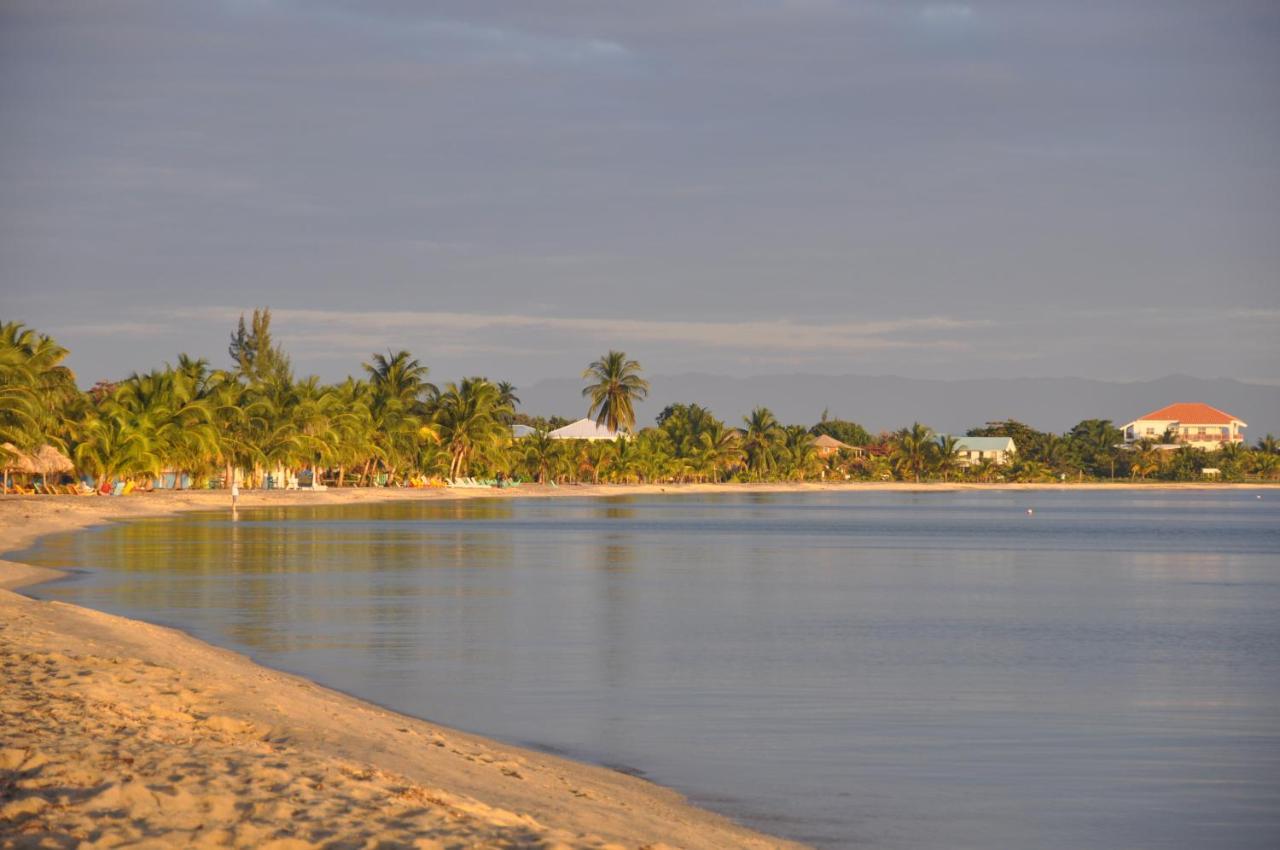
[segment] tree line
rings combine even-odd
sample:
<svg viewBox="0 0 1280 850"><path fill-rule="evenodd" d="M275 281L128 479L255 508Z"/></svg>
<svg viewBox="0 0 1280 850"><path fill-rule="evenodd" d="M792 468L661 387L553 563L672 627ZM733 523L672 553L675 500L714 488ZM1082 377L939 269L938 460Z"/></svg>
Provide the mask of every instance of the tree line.
<svg viewBox="0 0 1280 850"><path fill-rule="evenodd" d="M812 426L781 423L767 407L757 407L732 426L696 403L672 404L663 409L652 426L636 429L635 405L649 393L640 364L618 351L608 352L584 370L584 409L601 425L623 434L611 441L557 440L548 431L567 420L534 418L520 412L517 390L511 383L473 376L439 386L429 381L429 368L405 350L372 355L359 376L330 384L295 376L289 357L272 337L270 310L256 310L231 333L226 369L184 354L171 364L81 391L64 361L68 352L52 338L16 322L0 323L0 445L0 460L50 444L71 458L78 474L104 480L153 480L167 473L196 487L228 484L235 469L248 472L248 485L260 485L271 471L306 472L335 486L418 483L472 477L567 483L883 480L1051 481L1123 478L1197 480L1206 465L1220 469L1223 478L1280 477L1280 447L1270 434L1252 448L1225 444L1217 453L1185 448L1169 453L1147 443L1125 450L1120 431L1107 420L1085 420L1063 435L1040 432L1010 419L970 430L969 436L1010 436L1018 449L1011 464L961 463L955 437L939 435L920 423L874 436L854 422L823 416ZM823 433L858 449L819 453L812 440ZM511 429L517 422L531 426L534 433L517 439Z"/></svg>

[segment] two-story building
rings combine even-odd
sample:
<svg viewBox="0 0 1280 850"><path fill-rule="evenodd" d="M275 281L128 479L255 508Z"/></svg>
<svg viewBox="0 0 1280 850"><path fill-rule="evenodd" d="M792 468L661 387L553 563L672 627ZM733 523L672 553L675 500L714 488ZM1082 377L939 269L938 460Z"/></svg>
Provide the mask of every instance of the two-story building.
<svg viewBox="0 0 1280 850"><path fill-rule="evenodd" d="M996 465L1005 465L1011 461L1016 451L1016 446L1013 439L1007 436L997 437L978 437L964 436L956 438L956 459L963 466L976 465L984 461L990 461Z"/></svg>
<svg viewBox="0 0 1280 850"><path fill-rule="evenodd" d="M1172 436L1172 444L1185 445L1214 451L1223 443L1244 443L1244 437L1241 432L1248 424L1234 416L1204 403L1175 403L1147 414L1123 426L1124 440L1127 445L1147 439L1156 443L1169 444L1165 435Z"/></svg>

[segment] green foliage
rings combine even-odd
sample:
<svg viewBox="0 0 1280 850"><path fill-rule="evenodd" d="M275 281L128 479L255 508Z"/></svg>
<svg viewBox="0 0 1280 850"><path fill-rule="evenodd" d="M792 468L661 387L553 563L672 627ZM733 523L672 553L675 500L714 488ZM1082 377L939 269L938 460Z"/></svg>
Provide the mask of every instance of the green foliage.
<svg viewBox="0 0 1280 850"><path fill-rule="evenodd" d="M747 468L753 479L760 480L770 476L778 467L778 456L786 438L785 431L770 410L764 407L757 407L743 420L746 427L743 434L742 448L745 455Z"/></svg>
<svg viewBox="0 0 1280 850"><path fill-rule="evenodd" d="M248 328L242 314L239 320L237 330L232 334L228 350L238 374L253 383L286 381L291 378L292 372L290 360L280 347L273 343L270 331L271 314L268 308L254 310Z"/></svg>
<svg viewBox="0 0 1280 850"><path fill-rule="evenodd" d="M571 423L569 419L557 416L546 417L534 416L517 412L512 415L512 424L524 425L535 430L550 431L563 427Z"/></svg>
<svg viewBox="0 0 1280 850"><path fill-rule="evenodd" d="M436 400L430 431L450 455L449 478L470 476L472 464L478 461L493 469L500 452L510 440L510 429L507 423L511 410L498 386L483 378L468 378L456 384L450 383Z"/></svg>
<svg viewBox="0 0 1280 850"><path fill-rule="evenodd" d="M0 325L0 444L10 443L23 452L34 450L47 443L63 447L71 435L69 421L63 414L67 408L75 406L80 400L73 373L61 363L69 353L50 338L14 321Z"/></svg>
<svg viewBox="0 0 1280 850"><path fill-rule="evenodd" d="M833 418L828 418L825 410L822 419L809 430L813 436L827 435L850 446L865 446L873 442L873 437L859 424L855 422Z"/></svg>
<svg viewBox="0 0 1280 850"><path fill-rule="evenodd" d="M614 431L630 431L635 424L634 403L645 398L649 389L648 382L640 377L641 367L637 361L627 359L624 352L610 350L607 354L591 364L583 373L582 378L594 380L582 390L582 395L590 400L588 416L594 416L596 423Z"/></svg>
<svg viewBox="0 0 1280 850"><path fill-rule="evenodd" d="M903 478L911 477L918 483L931 468L938 454L938 444L932 429L917 422L909 428L905 428L897 433L890 458L896 472Z"/></svg>
<svg viewBox="0 0 1280 850"><path fill-rule="evenodd" d="M826 416L814 427L783 426L767 407L757 407L734 429L697 403L670 404L657 416L656 425L633 433L635 403L648 393L637 363L612 350L584 373L593 381L583 391L598 422L625 432L616 441L554 441L547 432L569 423L567 419L533 417L514 411L519 399L513 385L472 376L440 389L428 381L429 369L405 350L374 354L363 366L365 375L330 385L292 375L288 356L271 340L270 313L262 309L232 335L233 369L221 370L183 354L172 364L79 391L63 362L68 352L48 337L16 323L0 324L0 444L12 443L14 452L29 452L46 443L65 449L81 472L103 478L152 478L171 471L198 483L242 469L257 483L270 472L312 470L336 484L505 475L543 482L714 482L730 480L904 480L1041 481L1128 476L1136 480L1202 480L1204 468L1217 468L1224 480L1280 480L1280 442L1268 434L1252 449L1232 443L1210 452L1185 447L1169 452L1148 441L1123 447L1121 433L1107 420L1084 420L1062 435L1041 432L1012 419L970 430L970 436L1010 436L1018 447L1012 463L998 465L989 459L970 465L959 456L956 437L939 437L921 423L875 439L856 423ZM821 434L868 449L867 455L845 452L819 457L812 439ZM518 440L511 436L512 423L534 426L535 434Z"/></svg>

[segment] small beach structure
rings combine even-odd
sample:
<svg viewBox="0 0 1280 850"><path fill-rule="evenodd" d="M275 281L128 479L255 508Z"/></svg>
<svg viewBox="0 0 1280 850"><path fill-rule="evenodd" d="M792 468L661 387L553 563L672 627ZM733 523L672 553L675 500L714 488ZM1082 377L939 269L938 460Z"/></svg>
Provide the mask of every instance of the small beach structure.
<svg viewBox="0 0 1280 850"><path fill-rule="evenodd" d="M815 448L817 455L822 458L828 458L842 451L848 451L852 456L859 457L865 456L865 449L849 445L826 434L822 434L815 437L810 440L811 445Z"/></svg>
<svg viewBox="0 0 1280 850"><path fill-rule="evenodd" d="M23 475L38 475L44 478L51 474L59 474L74 471L74 464L70 459L53 447L47 444L43 445L33 453L27 453L20 450L13 444L6 442L0 448L0 463L3 463L3 485L7 491L11 473Z"/></svg>
<svg viewBox="0 0 1280 850"><path fill-rule="evenodd" d="M593 420L588 418L584 418L549 432L548 436L553 439L562 440L585 440L594 441L603 440L612 441L623 434L598 424Z"/></svg>
<svg viewBox="0 0 1280 850"><path fill-rule="evenodd" d="M990 461L997 465L1004 465L1010 462L1016 451L1016 446L1012 437L976 437L965 436L956 438L956 457L961 466L975 465L984 461Z"/></svg>
<svg viewBox="0 0 1280 850"><path fill-rule="evenodd" d="M1172 446L1188 445L1194 448L1216 450L1223 444L1232 443L1241 444L1245 441L1241 430L1247 427L1247 423L1228 413L1203 403L1175 403L1146 414L1123 426L1124 440L1127 445L1146 439L1166 444L1166 435L1172 436Z"/></svg>

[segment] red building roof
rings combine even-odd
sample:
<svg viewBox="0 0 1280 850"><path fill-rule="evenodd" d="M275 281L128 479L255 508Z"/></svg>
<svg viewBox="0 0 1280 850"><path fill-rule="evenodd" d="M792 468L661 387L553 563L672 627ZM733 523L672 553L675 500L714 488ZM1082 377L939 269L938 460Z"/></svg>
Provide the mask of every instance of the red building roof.
<svg viewBox="0 0 1280 850"><path fill-rule="evenodd" d="M1175 403L1142 416L1137 420L1176 421L1182 424L1199 425L1229 425L1232 421L1242 421L1225 412L1203 403Z"/></svg>

